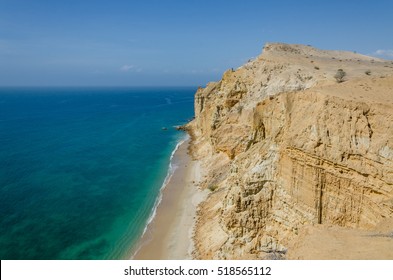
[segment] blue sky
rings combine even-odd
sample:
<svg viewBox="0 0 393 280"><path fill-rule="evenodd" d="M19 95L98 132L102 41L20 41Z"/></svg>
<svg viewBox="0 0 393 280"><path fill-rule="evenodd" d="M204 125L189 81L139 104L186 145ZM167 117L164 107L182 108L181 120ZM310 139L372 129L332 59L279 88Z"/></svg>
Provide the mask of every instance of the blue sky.
<svg viewBox="0 0 393 280"><path fill-rule="evenodd" d="M48 0L0 0L0 86L169 86L204 85L211 80L218 80L226 69L239 66L252 57L259 55L265 42L279 42L309 44L319 48L346 50L393 59L393 1L335 1L265 1L163 0L159 1L151 0L138 1L128 0L70 0L66 1Z"/></svg>

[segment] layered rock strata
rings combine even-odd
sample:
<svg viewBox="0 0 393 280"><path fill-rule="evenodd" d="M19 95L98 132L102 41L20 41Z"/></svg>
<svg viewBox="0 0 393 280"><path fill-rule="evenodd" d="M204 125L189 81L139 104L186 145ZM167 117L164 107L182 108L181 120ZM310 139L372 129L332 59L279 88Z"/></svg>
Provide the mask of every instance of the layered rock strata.
<svg viewBox="0 0 393 280"><path fill-rule="evenodd" d="M312 226L336 226L343 229L372 230L386 219L393 217L393 62L347 52L318 50L309 46L280 44L266 44L262 55L239 68L225 72L221 81L211 83L195 92L195 118L187 127L193 137L191 149L192 155L203 163L206 173L201 187L213 190L206 201L201 204L194 238L196 247L194 254L195 258L210 259L285 258L304 227ZM339 68L345 71L344 81L339 83L334 76Z"/></svg>

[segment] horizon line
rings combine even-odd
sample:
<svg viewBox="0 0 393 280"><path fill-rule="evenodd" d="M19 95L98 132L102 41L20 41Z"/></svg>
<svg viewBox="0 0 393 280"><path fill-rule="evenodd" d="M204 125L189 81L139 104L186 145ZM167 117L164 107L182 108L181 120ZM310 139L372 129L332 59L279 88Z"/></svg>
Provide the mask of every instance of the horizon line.
<svg viewBox="0 0 393 280"><path fill-rule="evenodd" d="M84 88L82 87L87 88L87 87L92 88L106 88L110 87L115 88L113 87L122 88L143 88L141 87L148 88L146 87L154 88L173 87L171 88L178 87L202 87L199 85L0 85L0 88L68 88L79 88L77 87Z"/></svg>

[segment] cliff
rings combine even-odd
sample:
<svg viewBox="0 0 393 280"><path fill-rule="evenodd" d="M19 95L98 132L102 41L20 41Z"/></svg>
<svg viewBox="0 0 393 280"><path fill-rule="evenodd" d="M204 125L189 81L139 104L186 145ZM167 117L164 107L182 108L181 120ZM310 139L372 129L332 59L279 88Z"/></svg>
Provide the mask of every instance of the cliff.
<svg viewBox="0 0 393 280"><path fill-rule="evenodd" d="M329 248L325 248L326 255L318 255L318 251L306 250L313 237L318 236L324 245L333 242L332 235L341 243L341 235L360 236L367 239L358 243L375 244L385 251L393 252L393 146L393 62L348 52L319 50L309 46L281 44L267 44L260 56L237 69L226 71L220 81L210 83L204 88L198 89L195 96L195 119L187 126L193 137L191 152L194 158L200 160L206 172L201 187L212 190L206 201L201 204L194 237L196 258L208 259L307 258L393 258L391 253L372 255L356 247L351 254L351 246L358 247L349 241L342 246L347 253L337 254L341 247L330 253ZM341 83L335 77L338 69L343 69L346 74Z"/></svg>

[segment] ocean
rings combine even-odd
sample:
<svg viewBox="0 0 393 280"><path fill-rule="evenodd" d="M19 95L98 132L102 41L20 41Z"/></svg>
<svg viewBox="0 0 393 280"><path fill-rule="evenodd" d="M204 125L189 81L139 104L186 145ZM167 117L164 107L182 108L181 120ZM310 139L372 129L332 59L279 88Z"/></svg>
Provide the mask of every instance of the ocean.
<svg viewBox="0 0 393 280"><path fill-rule="evenodd" d="M171 155L179 142L187 136L184 132L175 130L174 126L187 123L194 116L193 105L195 87L179 88L0 88L0 259L125 259L130 257L135 245L141 236L152 213L165 179L169 173Z"/></svg>

